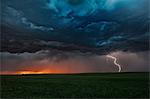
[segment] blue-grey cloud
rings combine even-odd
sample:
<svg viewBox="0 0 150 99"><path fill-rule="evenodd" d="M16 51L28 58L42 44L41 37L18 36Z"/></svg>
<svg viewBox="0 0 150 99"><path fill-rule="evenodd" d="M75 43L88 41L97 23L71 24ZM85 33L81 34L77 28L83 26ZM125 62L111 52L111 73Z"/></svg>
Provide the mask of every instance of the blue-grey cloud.
<svg viewBox="0 0 150 99"><path fill-rule="evenodd" d="M25 17L24 18L24 13L21 11L19 11L14 8L8 6L8 7L5 8L3 15L3 21L2 19L3 24L7 24L8 26L8 24L12 25L12 24L17 26L21 28L22 27L23 28L32 29L35 30L33 29L37 30L46 31L50 31L55 30L51 27L47 27L40 25L42 26L38 25L37 25L31 22Z"/></svg>
<svg viewBox="0 0 150 99"><path fill-rule="evenodd" d="M2 32L1 30L2 36L2 47L1 51L5 51L17 53L24 52L35 52L41 50L49 50L53 49L65 51L70 51L75 50L83 52L90 52L99 54L103 54L118 50L127 51L142 51L149 50L149 24L150 20L148 7L149 1L147 0L86 0L38 0L34 1L30 0L23 1L15 0L8 1L2 0L2 13L1 11L2 17L1 21ZM23 44L26 47L22 47Z"/></svg>

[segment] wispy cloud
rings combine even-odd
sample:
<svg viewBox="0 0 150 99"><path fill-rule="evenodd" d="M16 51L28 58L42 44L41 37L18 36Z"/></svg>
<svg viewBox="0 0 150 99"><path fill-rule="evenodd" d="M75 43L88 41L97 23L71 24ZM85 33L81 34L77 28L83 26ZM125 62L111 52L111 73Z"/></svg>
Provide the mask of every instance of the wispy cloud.
<svg viewBox="0 0 150 99"><path fill-rule="evenodd" d="M26 19L28 18L22 17L21 19L23 24L24 24L28 26L32 29L35 29L45 31L53 31L55 29L51 27L50 28L42 26L40 26L36 25L28 20Z"/></svg>
<svg viewBox="0 0 150 99"><path fill-rule="evenodd" d="M52 31L55 29L51 27L41 26L43 25L37 25L34 23L30 21L28 21L30 20L25 17L23 12L21 11L19 11L12 7L6 7L6 11L4 13L4 19L7 23L11 24L15 24L19 26L22 25L23 27L35 30L48 31Z"/></svg>

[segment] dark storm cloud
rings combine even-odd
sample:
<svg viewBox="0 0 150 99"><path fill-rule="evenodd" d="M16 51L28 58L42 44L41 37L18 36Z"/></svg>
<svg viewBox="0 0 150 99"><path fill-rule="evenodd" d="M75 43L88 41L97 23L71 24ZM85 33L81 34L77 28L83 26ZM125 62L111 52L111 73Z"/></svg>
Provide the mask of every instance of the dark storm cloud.
<svg viewBox="0 0 150 99"><path fill-rule="evenodd" d="M98 54L103 54L118 50L127 51L142 51L149 50L148 44L149 34L149 27L148 27L150 20L148 15L149 11L148 7L149 1L147 0L86 0L35 0L37 1L29 0L22 1L18 0L2 0L2 20L1 25L2 29L1 34L2 32L2 46L1 51L6 52L20 53L21 52L36 52L42 50L50 50L54 49L64 51L72 51L74 50L84 52L90 52Z"/></svg>

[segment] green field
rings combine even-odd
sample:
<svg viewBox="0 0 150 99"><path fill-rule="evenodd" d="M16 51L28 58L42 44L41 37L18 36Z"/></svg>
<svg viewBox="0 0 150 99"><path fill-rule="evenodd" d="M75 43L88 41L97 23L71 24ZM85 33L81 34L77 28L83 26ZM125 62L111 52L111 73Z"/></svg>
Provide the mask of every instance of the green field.
<svg viewBox="0 0 150 99"><path fill-rule="evenodd" d="M1 97L4 98L8 98L12 99L13 97L16 98L32 98L36 99L41 98L148 98L149 96L149 74L147 73L97 73L93 74L74 74L64 75L66 74L60 75L62 74L56 75L5 75L1 76Z"/></svg>

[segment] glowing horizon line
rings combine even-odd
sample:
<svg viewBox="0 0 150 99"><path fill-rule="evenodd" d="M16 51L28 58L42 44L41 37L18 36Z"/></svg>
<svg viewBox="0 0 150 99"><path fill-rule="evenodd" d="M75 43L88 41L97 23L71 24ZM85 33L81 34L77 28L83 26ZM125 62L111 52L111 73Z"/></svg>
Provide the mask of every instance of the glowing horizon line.
<svg viewBox="0 0 150 99"><path fill-rule="evenodd" d="M112 59L114 59L114 63L118 68L118 72L121 72L122 68L121 68L120 64L117 63L117 58L113 56L109 55L105 56Z"/></svg>

